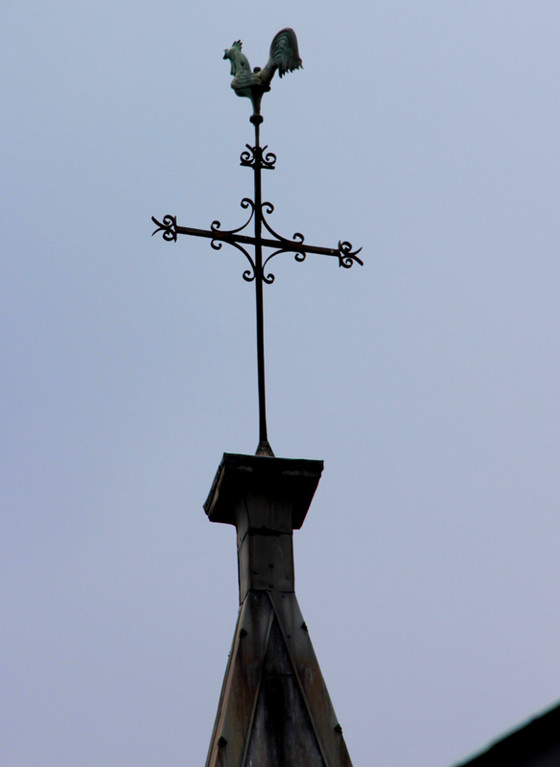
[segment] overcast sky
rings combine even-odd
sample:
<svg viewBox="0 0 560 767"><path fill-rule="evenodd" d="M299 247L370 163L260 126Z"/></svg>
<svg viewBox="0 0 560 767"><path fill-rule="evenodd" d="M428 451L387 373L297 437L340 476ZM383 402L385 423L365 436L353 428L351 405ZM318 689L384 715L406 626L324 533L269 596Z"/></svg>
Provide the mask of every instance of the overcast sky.
<svg viewBox="0 0 560 767"><path fill-rule="evenodd" d="M254 453L258 439L253 287L243 281L244 257L231 247L214 252L207 241L151 238L151 216L173 213L183 225L205 228L216 218L231 229L246 220L238 202L253 193L251 171L239 166L239 154L252 139L249 100L236 98L222 50L239 38L252 65L265 65L272 36L285 25L296 29L304 69L274 82L263 102L262 140L278 155L277 169L263 174L264 196L276 205L269 223L285 236L300 230L313 245L336 246L340 238L362 246L365 266L342 271L331 258L275 258L275 284L265 288L269 437L276 456L325 460L325 472L303 529L295 534L297 593L354 765L449 767L560 698L559 403L560 4L499 0L233 2L6 0L2 12L2 203L1 320L2 397L0 654L1 659L0 762L5 767L180 767L204 764L237 612L236 549L233 528L209 524L202 507L223 452Z"/></svg>

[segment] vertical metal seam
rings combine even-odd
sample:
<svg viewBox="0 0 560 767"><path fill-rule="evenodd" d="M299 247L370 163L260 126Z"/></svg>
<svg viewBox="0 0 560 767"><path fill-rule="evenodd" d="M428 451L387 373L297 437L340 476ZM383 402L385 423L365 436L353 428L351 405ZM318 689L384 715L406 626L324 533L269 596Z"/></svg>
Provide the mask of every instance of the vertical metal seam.
<svg viewBox="0 0 560 767"><path fill-rule="evenodd" d="M272 592L267 592L269 599L271 603L274 615L278 623L286 649L288 655L290 660L299 689L303 699L304 703L319 750L324 763L325 767L334 767L326 755L323 746L322 741L317 731L309 702L302 683L298 673L297 668L286 637L280 616L273 599Z"/></svg>
<svg viewBox="0 0 560 767"><path fill-rule="evenodd" d="M259 679L253 703L253 705L244 741L244 746L240 763L240 767L246 767L246 761L254 723L261 688L264 669L264 665L263 661L266 656L273 622L275 615L274 607L270 614L264 645L264 652L261 660L259 672ZM250 596L252 590L250 590L247 595Z"/></svg>

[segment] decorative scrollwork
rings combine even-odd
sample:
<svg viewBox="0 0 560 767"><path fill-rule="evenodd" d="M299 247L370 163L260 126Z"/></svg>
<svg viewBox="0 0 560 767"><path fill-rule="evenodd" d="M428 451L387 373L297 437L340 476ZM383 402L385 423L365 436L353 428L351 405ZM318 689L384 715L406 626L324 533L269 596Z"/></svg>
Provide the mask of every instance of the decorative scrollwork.
<svg viewBox="0 0 560 767"><path fill-rule="evenodd" d="M357 263L363 266L363 261L356 256L362 249L361 247L353 252L352 249L352 244L347 241L339 241L338 246L339 256L338 254L339 267L350 268L356 263Z"/></svg>
<svg viewBox="0 0 560 767"><path fill-rule="evenodd" d="M276 164L277 158L276 154L272 152L264 153L268 146L264 146L261 152L261 167L264 169L274 169Z"/></svg>
<svg viewBox="0 0 560 767"><path fill-rule="evenodd" d="M254 261L244 247L235 241L227 239L223 241L219 239L212 239L210 245L215 250L221 250L224 241L244 254L249 262L251 268L244 271L242 275L244 280L248 282L254 281L256 273L256 266Z"/></svg>
<svg viewBox="0 0 560 767"><path fill-rule="evenodd" d="M266 279L264 279L264 270L269 261L277 255L286 252L283 248L279 248L272 253L264 260L263 265L263 278L265 282L266 282ZM268 284L271 284L271 282L266 283ZM268 276L272 276L274 275L270 275ZM272 282L274 281L273 279Z"/></svg>
<svg viewBox="0 0 560 767"><path fill-rule="evenodd" d="M290 240L276 232L270 225L266 219L264 212L271 214L274 210L274 205L267 201L262 203L262 222L267 231L277 239L282 244L286 246L270 256L270 258L280 252L284 252L287 250L297 250L294 246L296 244L303 244L305 239L304 235L299 232L295 232ZM296 256L296 260L301 261L305 260L305 253L302 251L297 251Z"/></svg>
<svg viewBox="0 0 560 767"><path fill-rule="evenodd" d="M177 240L176 224L177 226L176 216L168 214L163 217L163 222L158 221L153 215L152 220L157 227L152 233L152 237L159 231L163 232L162 236L164 240L176 242Z"/></svg>
<svg viewBox="0 0 560 767"><path fill-rule="evenodd" d="M266 152L267 146L262 147L254 147L246 143L246 150L243 151L240 156L240 164L245 167L250 167L252 168L259 167L263 169L274 169L278 157L273 152Z"/></svg>
<svg viewBox="0 0 560 767"><path fill-rule="evenodd" d="M247 144L246 145L247 149L243 151L240 156L240 162L241 166L249 167L253 167L254 163L254 148Z"/></svg>
<svg viewBox="0 0 560 767"><path fill-rule="evenodd" d="M293 244L286 240L286 246L279 248L269 255L265 260L263 264L263 281L270 285L274 280L274 275L270 274L265 277L264 272L264 270L269 261L276 256L282 253L293 252L294 249ZM294 255L295 260L299 262L303 262L306 257L306 253L303 251L297 251ZM272 277L272 279L267 279L266 277Z"/></svg>
<svg viewBox="0 0 560 767"><path fill-rule="evenodd" d="M243 198L240 203L240 206L244 209L250 208L250 215L246 222L241 226L237 228L229 230L221 230L221 223L219 220L215 220L211 223L210 230L224 236L227 235L233 235L240 232L248 226L254 216L255 210L255 203L249 198Z"/></svg>

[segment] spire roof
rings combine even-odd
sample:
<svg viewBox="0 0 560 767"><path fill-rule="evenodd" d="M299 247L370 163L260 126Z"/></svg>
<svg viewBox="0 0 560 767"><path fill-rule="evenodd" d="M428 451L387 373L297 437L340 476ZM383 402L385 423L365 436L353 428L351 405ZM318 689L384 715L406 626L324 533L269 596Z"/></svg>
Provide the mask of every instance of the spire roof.
<svg viewBox="0 0 560 767"><path fill-rule="evenodd" d="M295 594L292 534L303 522L322 472L323 462L225 454L214 481L205 509L211 521L235 524L237 531L240 608L220 698L206 766L212 767L351 767L351 761Z"/></svg>

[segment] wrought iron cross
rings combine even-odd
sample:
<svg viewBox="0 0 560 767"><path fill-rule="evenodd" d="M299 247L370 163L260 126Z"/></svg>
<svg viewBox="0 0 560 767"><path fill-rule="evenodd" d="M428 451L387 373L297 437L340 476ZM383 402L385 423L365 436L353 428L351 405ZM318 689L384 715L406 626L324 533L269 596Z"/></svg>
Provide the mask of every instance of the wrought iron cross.
<svg viewBox="0 0 560 767"><path fill-rule="evenodd" d="M243 272L243 280L255 283L259 421L259 442L256 455L274 455L268 440L266 414L264 340L263 284L273 284L275 276L265 271L267 265L274 256L288 252L294 253L296 262L304 261L308 253L336 257L339 267L350 268L355 263L364 264L357 256L361 249L353 251L351 243L339 240L337 249L305 244L303 235L297 231L290 240L275 232L269 224L265 216L272 214L274 207L270 202L262 200L261 173L262 169L273 170L277 159L275 154L260 146L260 126L263 121L260 111L261 96L270 89L269 84L277 68L281 75L301 66L295 35L291 29L284 29L276 35L271 46L269 62L264 69L255 68L251 73L246 57L241 53L241 42L236 42L223 56L232 60L233 87L237 95L251 97L254 112L250 119L255 129L255 146L247 145L240 157L240 165L254 169L254 199L243 198L240 203L242 208L249 211L249 217L242 226L231 230L222 230L220 220L214 220L208 230L178 225L176 217L167 213L161 221L152 216L156 228L153 233L162 232L163 240L176 242L179 235L188 235L210 239L212 249L220 250L224 241L241 251L248 260L250 267ZM254 235L241 234L252 221L254 225ZM271 253L263 260L263 249L272 249ZM254 250L254 258L245 247L250 245ZM263 227L268 236L263 237Z"/></svg>

